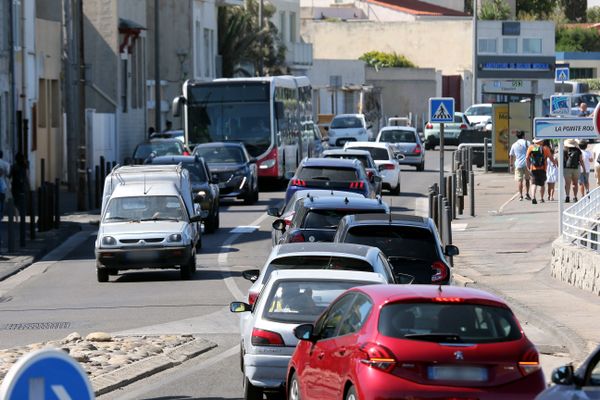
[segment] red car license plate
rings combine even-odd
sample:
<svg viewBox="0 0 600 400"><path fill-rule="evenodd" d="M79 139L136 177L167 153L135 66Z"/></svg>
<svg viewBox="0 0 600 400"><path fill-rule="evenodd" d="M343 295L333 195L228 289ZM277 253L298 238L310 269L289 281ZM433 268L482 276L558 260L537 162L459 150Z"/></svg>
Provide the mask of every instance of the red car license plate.
<svg viewBox="0 0 600 400"><path fill-rule="evenodd" d="M486 368L481 367L459 366L430 366L428 369L428 379L433 380L475 382L483 382L488 380L488 372Z"/></svg>

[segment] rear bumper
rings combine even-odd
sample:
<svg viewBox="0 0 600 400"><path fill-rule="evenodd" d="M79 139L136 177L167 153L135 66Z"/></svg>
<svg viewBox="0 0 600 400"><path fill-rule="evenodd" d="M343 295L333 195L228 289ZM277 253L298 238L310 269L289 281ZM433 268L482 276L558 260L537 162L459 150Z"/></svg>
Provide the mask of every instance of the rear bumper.
<svg viewBox="0 0 600 400"><path fill-rule="evenodd" d="M104 249L96 250L96 260L104 267L110 269L124 270L129 269L156 268L172 268L176 265L181 265L187 263L192 255L192 251L190 247L163 247L159 248L143 248L121 249Z"/></svg>
<svg viewBox="0 0 600 400"><path fill-rule="evenodd" d="M258 355L244 354L244 370L246 376L252 385L264 388L271 388L276 389L283 388L285 383L287 370L291 356L281 355Z"/></svg>
<svg viewBox="0 0 600 400"><path fill-rule="evenodd" d="M404 159L398 161L399 164L404 165L420 165L424 160L424 156L422 155L404 155Z"/></svg>

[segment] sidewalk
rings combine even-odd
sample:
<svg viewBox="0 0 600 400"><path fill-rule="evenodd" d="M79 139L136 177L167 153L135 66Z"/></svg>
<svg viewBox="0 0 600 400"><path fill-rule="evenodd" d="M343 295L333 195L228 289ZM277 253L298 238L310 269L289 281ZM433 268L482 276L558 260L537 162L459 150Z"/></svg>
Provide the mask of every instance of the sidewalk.
<svg viewBox="0 0 600 400"><path fill-rule="evenodd" d="M534 204L529 201L518 201L513 175L506 173L486 173L482 171L475 174L476 196L476 217L468 216L468 210L453 223L453 242L460 248L460 255L454 258L455 272L473 281L466 284L494 292L506 299L517 314L522 324L530 323L543 330L568 350L573 361L580 363L600 342L600 297L560 282L550 276L550 262L552 255L552 243L558 236L558 201Z"/></svg>
<svg viewBox="0 0 600 400"><path fill-rule="evenodd" d="M29 235L29 219L27 217L26 240L24 248L19 246L19 223L15 218L14 229L15 252L7 253L8 233L8 220L6 216L0 225L2 244L0 251L0 281L1 281L15 274L21 270L29 266L62 243L69 237L81 230L87 224L99 218L97 211L83 212L76 212L76 194L62 191L60 204L61 212L61 220L60 227L46 232L36 232L36 238L32 241Z"/></svg>

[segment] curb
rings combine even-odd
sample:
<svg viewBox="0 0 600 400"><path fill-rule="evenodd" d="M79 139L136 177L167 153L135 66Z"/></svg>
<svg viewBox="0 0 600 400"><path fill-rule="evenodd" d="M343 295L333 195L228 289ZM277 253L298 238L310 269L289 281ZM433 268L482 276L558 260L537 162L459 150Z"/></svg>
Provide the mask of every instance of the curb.
<svg viewBox="0 0 600 400"><path fill-rule="evenodd" d="M110 392L173 367L177 366L188 360L217 347L217 344L204 339L198 338L190 342L181 345L163 354L158 355L141 360L105 374L98 376L92 380L92 384L96 397Z"/></svg>

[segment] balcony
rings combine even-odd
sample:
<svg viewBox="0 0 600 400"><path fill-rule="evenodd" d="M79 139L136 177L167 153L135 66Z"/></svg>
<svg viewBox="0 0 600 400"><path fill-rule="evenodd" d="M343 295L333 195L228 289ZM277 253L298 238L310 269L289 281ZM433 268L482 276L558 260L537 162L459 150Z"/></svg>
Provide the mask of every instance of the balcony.
<svg viewBox="0 0 600 400"><path fill-rule="evenodd" d="M307 69L311 67L313 63L313 49L311 43L296 43L286 42L286 61L287 65L291 68L298 69Z"/></svg>

